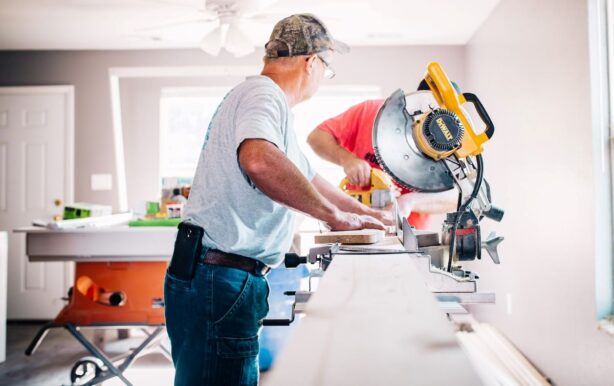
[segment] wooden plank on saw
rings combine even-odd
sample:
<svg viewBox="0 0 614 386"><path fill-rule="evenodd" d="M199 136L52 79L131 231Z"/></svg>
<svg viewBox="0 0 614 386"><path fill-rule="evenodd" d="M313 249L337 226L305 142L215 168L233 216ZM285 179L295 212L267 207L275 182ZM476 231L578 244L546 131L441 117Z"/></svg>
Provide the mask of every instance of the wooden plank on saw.
<svg viewBox="0 0 614 386"><path fill-rule="evenodd" d="M317 244L338 243L345 244L373 244L381 241L384 237L384 230L365 229L361 230L345 231L332 231L314 235L314 242Z"/></svg>

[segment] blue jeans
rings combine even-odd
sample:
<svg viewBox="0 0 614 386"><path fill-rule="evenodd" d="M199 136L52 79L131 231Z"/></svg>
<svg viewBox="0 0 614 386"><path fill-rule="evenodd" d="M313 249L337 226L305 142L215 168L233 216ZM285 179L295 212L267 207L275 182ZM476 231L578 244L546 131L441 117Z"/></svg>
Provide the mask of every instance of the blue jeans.
<svg viewBox="0 0 614 386"><path fill-rule="evenodd" d="M174 386L197 385L257 385L259 377L258 360L259 345L258 338L262 323L269 310L268 301L269 288L265 277L254 275L238 269L198 263L194 278L190 281L180 279L167 272L165 280L165 312L167 332L170 339L173 362L176 370Z"/></svg>

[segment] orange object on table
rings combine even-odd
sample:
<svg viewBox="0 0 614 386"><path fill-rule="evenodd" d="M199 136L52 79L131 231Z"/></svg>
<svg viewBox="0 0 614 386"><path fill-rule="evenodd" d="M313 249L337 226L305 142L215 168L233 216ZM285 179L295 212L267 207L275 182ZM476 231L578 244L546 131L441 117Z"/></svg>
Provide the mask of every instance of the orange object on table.
<svg viewBox="0 0 614 386"><path fill-rule="evenodd" d="M103 324L139 324L164 325L163 290L163 285L167 262L163 261L133 261L131 262L76 262L75 284L68 303L61 311L55 319L56 324L71 323L76 326L83 326ZM98 302L101 289L116 291L122 291L126 296L125 304L119 307L115 307Z"/></svg>

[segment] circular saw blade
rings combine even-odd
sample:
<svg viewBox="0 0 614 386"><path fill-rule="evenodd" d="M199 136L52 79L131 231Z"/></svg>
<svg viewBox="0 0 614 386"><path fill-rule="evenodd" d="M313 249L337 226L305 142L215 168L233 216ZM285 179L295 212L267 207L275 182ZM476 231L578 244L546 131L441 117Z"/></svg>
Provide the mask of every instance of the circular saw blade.
<svg viewBox="0 0 614 386"><path fill-rule="evenodd" d="M389 97L379 111L373 127L373 142L376 158L384 170L401 185L416 191L429 192L440 192L454 188L454 182L444 161L436 161L423 154L416 145L413 137L412 128L414 120L410 114L423 113L436 108L438 104L430 91L420 91L406 95L400 88Z"/></svg>

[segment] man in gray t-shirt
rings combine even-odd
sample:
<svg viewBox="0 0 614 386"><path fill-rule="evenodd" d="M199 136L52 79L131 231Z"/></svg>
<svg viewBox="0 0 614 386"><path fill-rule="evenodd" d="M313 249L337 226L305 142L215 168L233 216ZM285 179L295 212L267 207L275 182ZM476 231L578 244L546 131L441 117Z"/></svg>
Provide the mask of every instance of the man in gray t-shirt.
<svg viewBox="0 0 614 386"><path fill-rule="evenodd" d="M185 222L203 228L202 252L178 254L179 236L173 258L165 279L165 303L166 323L176 370L175 385L258 384L258 335L262 321L268 312L268 286L264 275L269 268L279 265L290 246L295 210L325 221L334 231L367 228L385 229L382 221L391 221L390 215L368 208L348 196L316 174L300 149L293 128L292 106L310 98L316 92L323 77L333 78L334 72L330 66L334 53L343 53L349 50L346 45L333 39L323 23L312 15L303 14L289 16L277 23L266 46L262 75L250 77L229 92L220 105L210 123L185 212ZM193 260L194 268L185 270ZM189 243L189 235L180 243Z"/></svg>

